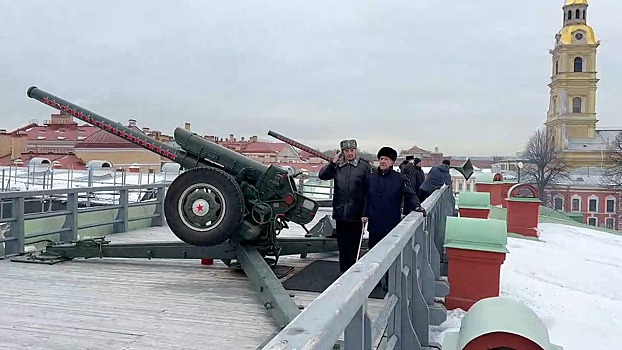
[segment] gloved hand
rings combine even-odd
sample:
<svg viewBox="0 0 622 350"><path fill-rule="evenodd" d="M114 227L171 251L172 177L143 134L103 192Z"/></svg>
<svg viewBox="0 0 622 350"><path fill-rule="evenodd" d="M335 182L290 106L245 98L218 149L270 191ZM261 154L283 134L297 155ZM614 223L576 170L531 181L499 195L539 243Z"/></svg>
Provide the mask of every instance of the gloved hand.
<svg viewBox="0 0 622 350"><path fill-rule="evenodd" d="M414 211L423 213L424 218L425 217L427 213L426 214L426 210L422 207L418 207L414 209Z"/></svg>

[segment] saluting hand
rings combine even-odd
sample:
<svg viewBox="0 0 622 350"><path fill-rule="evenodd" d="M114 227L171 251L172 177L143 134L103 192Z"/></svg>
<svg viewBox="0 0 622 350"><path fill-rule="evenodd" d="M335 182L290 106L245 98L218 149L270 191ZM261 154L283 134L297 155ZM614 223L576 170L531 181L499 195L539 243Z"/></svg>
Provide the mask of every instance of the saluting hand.
<svg viewBox="0 0 622 350"><path fill-rule="evenodd" d="M333 162L336 163L338 162L341 154L341 152L339 149L335 154L334 159L333 157Z"/></svg>

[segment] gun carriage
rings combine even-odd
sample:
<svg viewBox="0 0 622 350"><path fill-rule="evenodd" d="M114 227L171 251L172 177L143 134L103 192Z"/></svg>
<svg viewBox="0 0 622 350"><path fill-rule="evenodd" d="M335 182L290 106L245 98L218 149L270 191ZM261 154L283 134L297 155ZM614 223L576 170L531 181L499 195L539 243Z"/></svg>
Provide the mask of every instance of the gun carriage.
<svg viewBox="0 0 622 350"><path fill-rule="evenodd" d="M87 258L100 257L196 259L210 258L222 260L227 265L242 268L263 300L266 307L280 325L284 326L299 313L298 308L280 283L273 270L280 256L337 251L336 240L316 233L298 237L277 237L281 230L289 228L288 221L303 226L313 220L319 207L316 201L305 196L298 190L294 179L287 170L276 165L265 165L179 127L174 130L174 139L179 148L159 141L33 86L28 89L27 96L115 135L179 164L184 171L171 182L164 199L164 215L171 230L181 241L161 243L115 244L101 238L49 244L43 252L16 257L12 261L55 263L81 257ZM310 231L326 230L328 215Z"/></svg>

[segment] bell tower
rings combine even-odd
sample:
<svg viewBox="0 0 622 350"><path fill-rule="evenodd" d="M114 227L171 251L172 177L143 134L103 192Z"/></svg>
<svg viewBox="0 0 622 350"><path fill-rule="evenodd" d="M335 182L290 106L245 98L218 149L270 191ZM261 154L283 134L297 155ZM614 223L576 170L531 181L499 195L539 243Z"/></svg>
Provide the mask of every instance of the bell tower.
<svg viewBox="0 0 622 350"><path fill-rule="evenodd" d="M549 51L552 56L552 74L549 86L550 90L550 103L545 124L548 131L553 133L558 146L563 149L567 149L568 139L574 138L591 139L595 138L597 121L596 110L597 84L599 80L597 76L597 49L601 42L596 39L594 31L587 23L588 5L588 0L565 0L563 11L563 27L555 36L555 44L553 49Z"/></svg>

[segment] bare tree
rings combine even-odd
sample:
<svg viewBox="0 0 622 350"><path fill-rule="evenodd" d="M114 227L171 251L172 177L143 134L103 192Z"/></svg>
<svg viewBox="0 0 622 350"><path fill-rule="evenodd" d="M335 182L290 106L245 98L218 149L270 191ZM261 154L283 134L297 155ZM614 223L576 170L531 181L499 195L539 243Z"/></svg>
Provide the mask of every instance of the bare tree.
<svg viewBox="0 0 622 350"><path fill-rule="evenodd" d="M525 149L523 156L527 164L523 171L525 182L530 183L537 187L540 195L540 199L543 203L547 203L547 196L545 190L554 187L559 180L566 178L569 167L565 160L562 149L556 146L553 135L544 128L540 128L530 138Z"/></svg>
<svg viewBox="0 0 622 350"><path fill-rule="evenodd" d="M607 158L609 163L605 172L605 178L607 182L606 186L618 192L622 192L622 131L617 134L617 136L613 139L612 139L609 145Z"/></svg>

